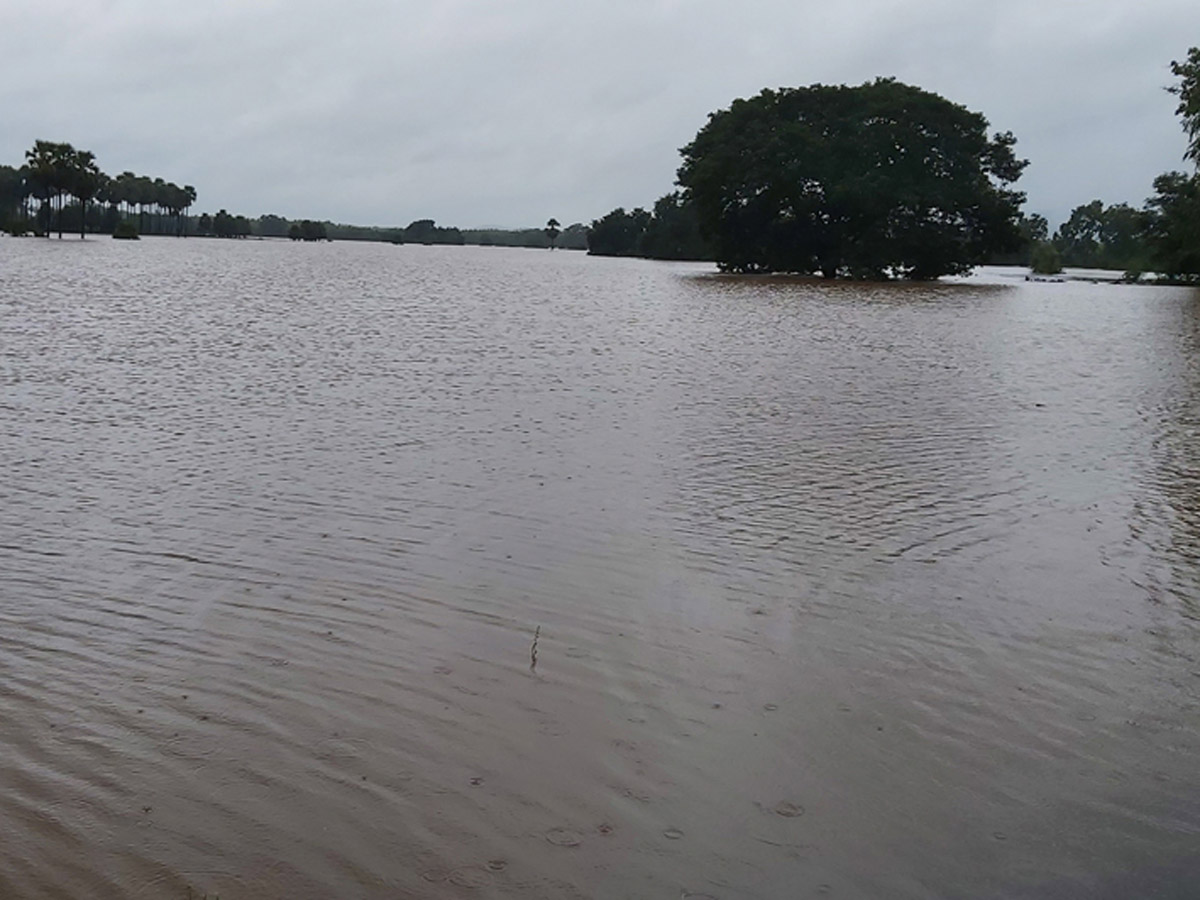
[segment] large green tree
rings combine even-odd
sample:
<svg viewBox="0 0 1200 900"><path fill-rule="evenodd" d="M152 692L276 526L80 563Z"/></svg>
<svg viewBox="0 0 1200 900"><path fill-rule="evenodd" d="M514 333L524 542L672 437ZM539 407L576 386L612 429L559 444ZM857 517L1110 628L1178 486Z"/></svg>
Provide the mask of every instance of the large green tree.
<svg viewBox="0 0 1200 900"><path fill-rule="evenodd" d="M1016 141L1009 132L988 137L985 117L932 93L887 78L854 87L814 85L808 88L769 90L712 115L693 141L684 148L679 180L721 267L732 272L784 271L838 276L932 278L966 271L992 254L1020 247L1018 220L1024 195L1009 188L1027 165L1012 152Z"/></svg>
<svg viewBox="0 0 1200 900"><path fill-rule="evenodd" d="M1200 278L1200 174L1194 172L1191 176L1178 172L1170 172L1159 176L1154 183L1155 194L1146 203L1146 236L1151 249L1153 266L1170 278L1194 282ZM1167 90L1181 98L1176 111L1189 142L1184 157L1200 167L1200 47L1191 47L1185 60L1171 62L1171 71L1181 81Z"/></svg>
<svg viewBox="0 0 1200 900"><path fill-rule="evenodd" d="M1154 182L1155 195L1147 201L1147 240L1151 247L1153 267L1171 279L1194 281L1200 274L1200 178L1196 175L1188 176L1179 172L1171 172L1158 176Z"/></svg>

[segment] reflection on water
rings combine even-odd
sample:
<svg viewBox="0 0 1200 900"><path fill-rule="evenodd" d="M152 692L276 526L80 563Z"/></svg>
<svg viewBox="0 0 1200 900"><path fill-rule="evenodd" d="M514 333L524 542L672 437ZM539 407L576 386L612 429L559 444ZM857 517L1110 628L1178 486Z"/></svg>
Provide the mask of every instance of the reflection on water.
<svg viewBox="0 0 1200 900"><path fill-rule="evenodd" d="M1200 300L1185 290L1019 282L997 274L958 285L870 286L710 276L703 267L494 249L148 240L139 243L0 240L0 648L0 897L432 897L1188 897L1197 883L1200 828Z"/></svg>
<svg viewBox="0 0 1200 900"><path fill-rule="evenodd" d="M1153 456L1157 469L1150 482L1161 494L1156 519L1170 529L1169 550L1161 555L1161 567L1168 573L1162 577L1161 589L1166 593L1165 601L1169 606L1182 605L1190 619L1200 620L1200 295L1194 294L1190 300L1160 311L1162 329L1174 331L1174 339L1163 348L1160 363L1164 376L1161 381L1159 405L1161 426L1154 445ZM1145 528L1155 527L1156 522L1146 522Z"/></svg>

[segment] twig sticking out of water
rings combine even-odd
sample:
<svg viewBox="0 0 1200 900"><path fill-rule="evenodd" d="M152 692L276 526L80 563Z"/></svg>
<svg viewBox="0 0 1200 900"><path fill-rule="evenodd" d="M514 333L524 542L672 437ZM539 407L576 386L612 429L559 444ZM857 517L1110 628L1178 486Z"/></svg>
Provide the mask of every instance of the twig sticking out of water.
<svg viewBox="0 0 1200 900"><path fill-rule="evenodd" d="M540 625L536 627L530 651L531 655L531 660L530 671L536 671L537 661L537 655L538 643L540 635Z"/></svg>

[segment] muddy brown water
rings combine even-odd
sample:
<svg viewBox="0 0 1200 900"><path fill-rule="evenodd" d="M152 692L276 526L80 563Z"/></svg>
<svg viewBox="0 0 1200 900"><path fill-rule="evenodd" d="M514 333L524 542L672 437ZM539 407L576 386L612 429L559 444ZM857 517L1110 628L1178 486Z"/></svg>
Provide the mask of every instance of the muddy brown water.
<svg viewBox="0 0 1200 900"><path fill-rule="evenodd" d="M999 273L958 284L892 287L717 278L705 266L594 259L568 252L253 242L0 239L0 898L389 898L1196 897L1200 871L1200 296L1186 289L1023 283Z"/></svg>

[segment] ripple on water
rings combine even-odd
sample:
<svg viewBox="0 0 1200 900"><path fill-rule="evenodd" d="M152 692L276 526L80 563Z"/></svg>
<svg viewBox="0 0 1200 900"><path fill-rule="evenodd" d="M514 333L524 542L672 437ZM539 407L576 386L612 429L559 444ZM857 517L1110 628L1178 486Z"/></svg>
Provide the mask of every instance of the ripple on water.
<svg viewBox="0 0 1200 900"><path fill-rule="evenodd" d="M1175 894L1197 830L1194 688L1200 665L1200 440L1200 311L1191 292L1146 287L1024 284L997 272L964 284L876 286L715 277L708 267L509 250L147 239L139 243L0 240L0 710L6 746L0 781L0 895L125 897L152 885L284 896L351 896L370 878L405 895L512 888L531 898L593 894L580 860L603 872L612 895L673 895L681 885L711 885L722 896L790 896L797 890L795 829L822 824L808 884L854 896L921 896L911 885L936 883L954 895L1029 895L1028 871L1067 883L1088 870L1098 893L1123 871L1146 873L1145 893ZM1055 814L1005 831L974 827L1035 807ZM753 829L740 826L749 797L763 801Z"/></svg>

